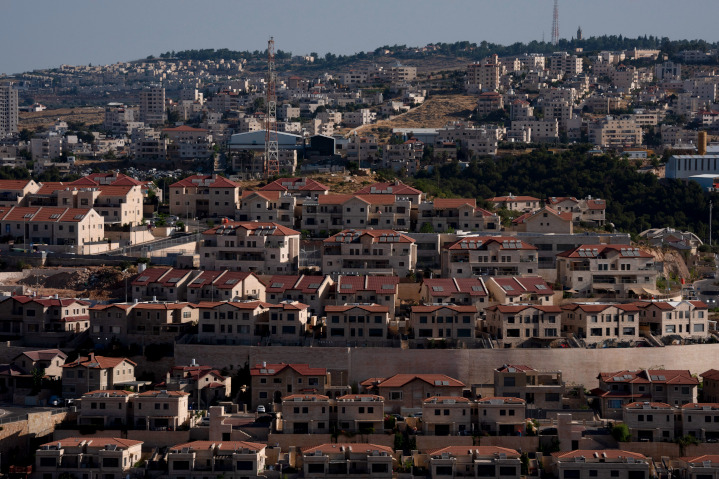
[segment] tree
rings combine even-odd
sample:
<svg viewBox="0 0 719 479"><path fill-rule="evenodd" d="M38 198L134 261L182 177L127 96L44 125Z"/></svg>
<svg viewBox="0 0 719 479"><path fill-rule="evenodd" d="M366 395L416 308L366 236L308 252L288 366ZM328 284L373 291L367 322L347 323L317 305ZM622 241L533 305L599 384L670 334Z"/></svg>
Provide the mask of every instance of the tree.
<svg viewBox="0 0 719 479"><path fill-rule="evenodd" d="M619 442L627 442L630 440L631 436L629 429L627 425L623 423L619 423L614 425L611 430L611 434L614 439Z"/></svg>

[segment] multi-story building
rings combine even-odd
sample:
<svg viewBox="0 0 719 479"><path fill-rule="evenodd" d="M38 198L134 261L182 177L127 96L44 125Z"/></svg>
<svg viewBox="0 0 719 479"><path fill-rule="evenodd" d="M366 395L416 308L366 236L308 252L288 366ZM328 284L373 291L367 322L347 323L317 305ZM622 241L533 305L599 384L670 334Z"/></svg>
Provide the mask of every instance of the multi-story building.
<svg viewBox="0 0 719 479"><path fill-rule="evenodd" d="M291 434L327 434L331 432L330 416L330 412L332 408L328 396L316 394L292 394L282 398L282 429L284 433Z"/></svg>
<svg viewBox="0 0 719 479"><path fill-rule="evenodd" d="M557 280L566 287L584 294L605 294L609 293L618 297L625 297L631 294L638 296L648 294L659 294L656 290L656 280L659 274L655 266L655 259L653 255L638 248L622 245L614 245L600 244L598 245L583 245L558 254L556 258L557 268Z"/></svg>
<svg viewBox="0 0 719 479"><path fill-rule="evenodd" d="M492 296L492 300L502 304L521 303L530 304L549 305L553 304L554 297L554 292L551 286L541 277L491 277L485 282L487 289Z"/></svg>
<svg viewBox="0 0 719 479"><path fill-rule="evenodd" d="M565 390L565 384L562 379L562 372L557 370L552 371L535 369L525 365L504 365L494 370L494 396L499 397L516 397L525 400L529 407L541 409L562 409L562 400Z"/></svg>
<svg viewBox="0 0 719 479"><path fill-rule="evenodd" d="M251 375L252 407L274 403L281 403L283 397L297 393L307 394L314 393L323 394L330 385L330 376L325 368L312 368L307 364L271 364L264 363L253 366L250 371Z"/></svg>
<svg viewBox="0 0 719 479"><path fill-rule="evenodd" d="M494 205L495 209L506 209L512 211L518 211L526 213L533 213L541 208L541 200L530 196L516 196L510 193L509 195L489 198L486 201Z"/></svg>
<svg viewBox="0 0 719 479"><path fill-rule="evenodd" d="M465 237L443 248L442 255L442 275L446 277L502 276L517 276L537 274L538 266L537 248L513 237L477 237Z"/></svg>
<svg viewBox="0 0 719 479"><path fill-rule="evenodd" d="M390 318L388 308L380 304L366 304L332 305L325 305L327 338L336 341L352 341L361 344L384 341L387 337L388 326Z"/></svg>
<svg viewBox="0 0 719 479"><path fill-rule="evenodd" d="M332 279L328 276L294 275L275 275L266 280L266 297L268 302L273 303L278 303L282 301L296 301L307 304L309 308L308 313L315 316L320 316L324 310L324 307L330 294L333 283Z"/></svg>
<svg viewBox="0 0 719 479"><path fill-rule="evenodd" d="M623 409L623 421L629 429L631 436L631 441L653 442L670 441L674 440L675 434L675 415L674 408L666 403L643 401L626 404Z"/></svg>
<svg viewBox="0 0 719 479"><path fill-rule="evenodd" d="M165 104L165 89L162 87L151 87L140 91L140 105L139 109L140 119L144 124L152 126L161 125L165 123L167 119Z"/></svg>
<svg viewBox="0 0 719 479"><path fill-rule="evenodd" d="M719 473L719 457L714 454L707 454L707 455L684 457L676 460L677 467L680 471L680 474L688 479L716 478Z"/></svg>
<svg viewBox="0 0 719 479"><path fill-rule="evenodd" d="M567 336L574 335L590 344L597 343L608 340L629 341L637 341L640 337L640 323L641 309L635 304L589 303L570 303L562 306L562 333Z"/></svg>
<svg viewBox="0 0 719 479"><path fill-rule="evenodd" d="M573 197L554 197L548 198L547 203L559 213L571 213L573 221L577 223L584 222L601 226L605 225L606 201L602 199L597 199L589 196L581 201Z"/></svg>
<svg viewBox="0 0 719 479"><path fill-rule="evenodd" d="M48 378L54 380L60 379L62 375L62 368L68 356L63 352L57 349L47 349L45 350L25 351L13 358L11 362L26 371L31 371L34 369L43 371L43 375Z"/></svg>
<svg viewBox="0 0 719 479"><path fill-rule="evenodd" d="M131 399L133 406L133 420L135 429L160 430L176 430L181 426L190 426L191 416L188 408L190 392L159 390L153 390L141 393Z"/></svg>
<svg viewBox="0 0 719 479"><path fill-rule="evenodd" d="M241 441L204 441L200 440L173 446L169 448L166 458L168 477L178 479L190 477L221 476L227 479L256 478L262 477L266 468L266 445L257 443Z"/></svg>
<svg viewBox="0 0 719 479"><path fill-rule="evenodd" d="M523 130L528 130L531 134L531 142L555 142L559 140L559 120L556 118L547 118L542 120L532 119L534 120L516 120L511 122L511 130L514 132L519 132ZM519 133L513 133L516 135Z"/></svg>
<svg viewBox="0 0 719 479"><path fill-rule="evenodd" d="M385 409L394 413L421 412L424 399L432 397L451 397L462 396L466 385L458 380L442 374L397 374L389 378L370 378L359 385L367 392L381 396L385 398Z"/></svg>
<svg viewBox="0 0 719 479"><path fill-rule="evenodd" d="M417 254L415 240L404 234L390 229L362 230L354 230L350 229L341 232L325 240L322 246L322 264L324 273L333 275L342 274L393 275L404 277L415 269Z"/></svg>
<svg viewBox="0 0 719 479"><path fill-rule="evenodd" d="M191 302L208 301L223 301L256 300L263 301L265 297L265 285L259 278L252 273L238 271L218 270L204 270L187 285L187 300Z"/></svg>
<svg viewBox="0 0 719 479"><path fill-rule="evenodd" d="M115 358L100 356L90 353L89 357L79 357L74 361L63 365L62 378L62 389L64 397L77 397L89 391L113 389L127 385L135 380L135 371L136 363L126 358Z"/></svg>
<svg viewBox="0 0 719 479"><path fill-rule="evenodd" d="M244 191L241 197L239 209L235 213L235 220L244 221L273 222L289 228L295 228L295 209L297 205L297 198L289 194L278 191Z"/></svg>
<svg viewBox="0 0 719 479"><path fill-rule="evenodd" d="M257 344L262 337L267 335L269 304L258 301L240 302L202 302L198 304L199 313L198 330L198 341L203 344Z"/></svg>
<svg viewBox="0 0 719 479"><path fill-rule="evenodd" d="M583 65L582 58L566 52L554 52L549 58L549 69L552 75L559 75L569 79L583 72Z"/></svg>
<svg viewBox="0 0 719 479"><path fill-rule="evenodd" d="M18 132L18 92L11 83L0 84L0 139L14 135Z"/></svg>
<svg viewBox="0 0 719 479"><path fill-rule="evenodd" d="M583 450L578 449L570 452L563 452L553 455L553 462L550 468L555 477L575 477L579 478L590 477L596 477L600 479L618 478L623 479L649 479L652 468L649 459L642 454L617 449Z"/></svg>
<svg viewBox="0 0 719 479"><path fill-rule="evenodd" d="M719 403L719 370L711 369L706 371L699 376L702 378L702 402L709 403Z"/></svg>
<svg viewBox="0 0 719 479"><path fill-rule="evenodd" d="M683 405L681 409L682 427L682 436L692 436L701 441L716 442L719 438L719 404L706 402L707 403L691 403Z"/></svg>
<svg viewBox="0 0 719 479"><path fill-rule="evenodd" d="M497 154L498 141L501 137L504 130L503 127L488 125L477 127L463 122L459 122L450 125L438 131L437 141L442 143L449 142L453 142L466 149L470 152L482 156L493 156Z"/></svg>
<svg viewBox="0 0 719 479"><path fill-rule="evenodd" d="M498 341L505 347L515 347L528 345L532 343L550 343L560 337L562 318L562 309L558 306L547 306L520 304L516 305L507 305L499 304L486 309L485 331L494 339Z"/></svg>
<svg viewBox="0 0 719 479"><path fill-rule="evenodd" d="M526 413L526 403L524 399L513 397L490 397L477 400L477 409L479 429L497 435L515 435L524 433Z"/></svg>
<svg viewBox="0 0 719 479"><path fill-rule="evenodd" d="M477 115L481 118L504 108L503 96L495 91L489 91L480 94L477 101Z"/></svg>
<svg viewBox="0 0 719 479"><path fill-rule="evenodd" d="M200 249L200 264L202 268L207 270L226 269L238 271L261 272L265 274L290 274L298 271L300 236L299 232L274 223L244 222L227 222L203 232L203 239Z"/></svg>
<svg viewBox="0 0 719 479"><path fill-rule="evenodd" d="M154 161L167 159L169 141L166 137L162 136L160 132L151 127L139 127L133 128L130 136L131 144L130 151L135 160L142 161L147 160Z"/></svg>
<svg viewBox="0 0 719 479"><path fill-rule="evenodd" d="M472 305L459 305L443 304L437 305L431 304L427 305L412 306L410 320L411 329L415 339L437 339L452 340L471 339L475 338L479 313L476 307Z"/></svg>
<svg viewBox="0 0 719 479"><path fill-rule="evenodd" d="M223 217L234 218L236 209L240 206L239 184L217 175L192 175L169 186L169 202L170 214L188 218L201 217Z"/></svg>
<svg viewBox="0 0 719 479"><path fill-rule="evenodd" d="M384 397L370 394L348 394L337 398L335 403L338 428L353 433L378 433L384 430Z"/></svg>
<svg viewBox="0 0 719 479"><path fill-rule="evenodd" d="M515 450L496 446L479 446L475 447L455 446L449 446L428 452L430 478L481 477L499 477L509 479L520 479L522 470L519 452Z"/></svg>
<svg viewBox="0 0 719 479"><path fill-rule="evenodd" d="M2 321L3 332L25 336L39 335L58 340L66 339L71 335L81 333L89 328L89 302L75 299L18 295L7 298L0 305L0 310L4 313Z"/></svg>
<svg viewBox="0 0 719 479"><path fill-rule="evenodd" d="M399 145L390 144L386 145L383 152L382 161L382 168L386 169L390 169L396 172L400 172L405 175L413 176L420 170L420 164L424 151L424 144L415 138L412 138Z"/></svg>
<svg viewBox="0 0 719 479"><path fill-rule="evenodd" d="M648 327L650 334L657 336L678 336L686 338L707 338L709 333L708 314L708 306L700 301L681 301L677 302L661 301L644 301L636 303L640 310L640 327Z"/></svg>
<svg viewBox="0 0 719 479"><path fill-rule="evenodd" d="M357 191L354 195L393 195L401 199L407 199L412 203L412 208L416 208L421 202L424 192L407 185L397 179L395 182L385 182L375 183L364 187Z"/></svg>
<svg viewBox="0 0 719 479"><path fill-rule="evenodd" d="M162 129L163 135L166 135L170 141L169 150L170 156L184 160L191 159L200 159L209 158L213 153L213 141L211 133L208 129L190 127L186 125L175 127Z"/></svg>
<svg viewBox="0 0 719 479"><path fill-rule="evenodd" d="M121 103L112 102L106 105L105 109L103 125L102 126L104 130L116 135L122 135L129 136L133 129L143 126L143 123L135 120L136 110Z"/></svg>
<svg viewBox="0 0 719 479"><path fill-rule="evenodd" d="M292 178L281 178L269 183L258 190L263 192L274 191L278 191L283 194L288 194L297 198L297 204L301 205L306 198L318 199L316 197L328 194L329 188L313 179L304 177Z"/></svg>
<svg viewBox="0 0 719 479"><path fill-rule="evenodd" d="M331 304L338 305L338 306L357 303L376 304L387 307L390 318L394 318L398 300L399 276L347 276L339 275L333 287L328 299L324 306Z"/></svg>
<svg viewBox="0 0 719 479"><path fill-rule="evenodd" d="M571 212L560 213L548 206L543 206L542 208L532 213L526 213L512 220L512 225L520 232L546 233L573 234L573 224Z"/></svg>
<svg viewBox="0 0 719 479"><path fill-rule="evenodd" d="M320 196L315 200L306 199L302 206L302 230L306 230L315 235L330 233L349 228L363 229L367 228L408 230L410 226L412 205L410 201L397 195L375 194L367 195L330 195Z"/></svg>
<svg viewBox="0 0 719 479"><path fill-rule="evenodd" d="M423 432L428 435L441 436L446 436L467 435L472 433L474 420L473 413L473 405L468 398L457 396L435 396L424 400L422 408L422 420Z"/></svg>
<svg viewBox="0 0 719 479"><path fill-rule="evenodd" d="M155 299L161 301L173 301L186 300L187 296L187 285L201 273L193 270L157 267L152 267L144 270L137 275L130 283L130 295L133 300L142 301Z"/></svg>
<svg viewBox="0 0 719 479"><path fill-rule="evenodd" d="M420 292L420 296L425 303L434 304L471 305L481 312L487 305L489 301L488 291L482 278L458 278L427 278L423 280Z"/></svg>
<svg viewBox="0 0 719 479"><path fill-rule="evenodd" d="M302 451L303 477L310 479L325 479L333 477L345 477L349 476L360 479L389 479L393 477L394 452L391 447L365 443L331 443L309 448Z"/></svg>
<svg viewBox="0 0 719 479"><path fill-rule="evenodd" d="M77 401L79 408L77 419L78 426L87 425L92 425L104 428L127 428L132 421L132 410L131 400L137 396L137 393L121 390L99 390L87 392Z"/></svg>
<svg viewBox="0 0 719 479"><path fill-rule="evenodd" d="M676 407L696 402L698 381L688 370L642 370L626 371L600 372L598 376L599 387L592 390L591 394L600 400L602 418L621 418L623 405L639 401L661 402Z"/></svg>
<svg viewBox="0 0 719 479"><path fill-rule="evenodd" d="M269 340L280 344L295 345L302 338L309 333L309 328L312 324L308 315L309 306L305 304L295 301L288 300L277 304L268 304L269 309L267 329Z"/></svg>
<svg viewBox="0 0 719 479"><path fill-rule="evenodd" d="M168 371L163 387L169 391L178 391L190 394L189 400L196 405L195 409L208 408L210 404L227 399L231 394L231 377L221 375L218 370L206 365L196 365L193 359L192 365L184 366L174 366Z"/></svg>
<svg viewBox="0 0 719 479"><path fill-rule="evenodd" d="M621 117L613 117L609 116L590 124L588 128L589 142L600 147L607 148L612 148L630 146L641 146L643 141L643 131L641 127L637 125L633 117L629 116Z"/></svg>
<svg viewBox="0 0 719 479"><path fill-rule="evenodd" d="M501 228L501 221L497 215L482 208L477 207L475 199L452 199L437 198L428 202L424 202L419 205L415 231L422 232L430 228L432 232L442 232L450 230L480 231L495 230Z"/></svg>
<svg viewBox="0 0 719 479"><path fill-rule="evenodd" d="M501 66L496 55L485 61L468 65L466 70L467 76L467 85L470 90L483 91L488 92L498 90L500 83L500 76Z"/></svg>
<svg viewBox="0 0 719 479"><path fill-rule="evenodd" d="M26 180L0 180L0 207L6 208L10 208L14 206L28 206L28 195L35 193L40 189L40 185L31 179Z"/></svg>
<svg viewBox="0 0 719 479"><path fill-rule="evenodd" d="M89 437L69 437L41 445L35 452L35 462L33 477L48 479L59 479L67 474L77 477L89 476L87 477L120 478L125 477L142 457L142 441L111 437L91 436Z"/></svg>

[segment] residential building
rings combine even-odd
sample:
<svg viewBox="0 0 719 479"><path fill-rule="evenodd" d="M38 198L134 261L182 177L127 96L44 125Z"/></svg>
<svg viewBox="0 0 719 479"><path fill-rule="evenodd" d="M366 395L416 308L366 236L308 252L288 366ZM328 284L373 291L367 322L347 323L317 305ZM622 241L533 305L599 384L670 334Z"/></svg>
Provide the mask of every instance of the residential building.
<svg viewBox="0 0 719 479"><path fill-rule="evenodd" d="M388 308L381 305L369 303L365 304L331 305L325 305L326 325L326 335L329 340L344 342L345 341L352 341L359 345L385 341L388 336L388 326L390 319Z"/></svg>
<svg viewBox="0 0 719 479"><path fill-rule="evenodd" d="M187 300L187 290L188 284L194 280L201 272L183 269L156 267L152 267L139 272L130 283L130 295L133 300L142 301L154 300L165 301L182 301Z"/></svg>
<svg viewBox="0 0 719 479"><path fill-rule="evenodd" d="M237 271L261 272L265 274L289 274L298 271L299 255L300 233L296 231L275 223L245 222L227 222L203 232L203 240L199 249L201 267L206 270L225 269Z"/></svg>
<svg viewBox="0 0 719 479"><path fill-rule="evenodd" d="M63 364L62 379L62 393L64 397L78 397L89 391L113 389L119 387L123 387L135 381L135 371L136 363L126 358L115 358L100 356L90 353L89 357L79 357L75 361Z"/></svg>
<svg viewBox="0 0 719 479"><path fill-rule="evenodd" d="M255 409L258 405L269 405L273 403L281 403L283 397L296 393L307 394L316 393L323 394L330 385L330 376L325 368L312 368L305 364L273 364L264 363L253 366L250 371L251 375L252 405Z"/></svg>
<svg viewBox="0 0 719 479"><path fill-rule="evenodd" d="M492 296L492 300L502 304L520 303L527 304L552 305L554 302L554 292L551 286L541 277L491 277L485 282L487 289Z"/></svg>
<svg viewBox="0 0 719 479"><path fill-rule="evenodd" d="M562 317L562 309L558 306L547 306L520 304L516 305L507 305L501 304L486 308L485 330L492 339L496 339L503 347L525 347L538 344L547 345L560 337Z"/></svg>
<svg viewBox="0 0 719 479"><path fill-rule="evenodd" d="M496 55L485 61L468 65L466 70L467 76L467 85L470 90L489 92L498 90L500 82L500 75L501 67Z"/></svg>
<svg viewBox="0 0 719 479"><path fill-rule="evenodd" d="M549 69L552 75L557 75L562 76L565 78L571 78L583 72L583 67L582 58L566 52L556 52L549 56Z"/></svg>
<svg viewBox="0 0 719 479"><path fill-rule="evenodd" d="M348 111L343 114L343 124L348 127L352 128L361 126L373 123L376 121L376 113L367 108L363 108L355 111Z"/></svg>
<svg viewBox="0 0 719 479"><path fill-rule="evenodd" d="M511 130L514 132L519 132L523 130L527 130L531 133L531 142L555 142L559 140L559 119L555 118L549 118L541 120L534 119L530 120L516 120L511 122Z"/></svg>
<svg viewBox="0 0 719 479"><path fill-rule="evenodd" d="M308 305L308 313L312 316L321 316L324 310L324 306L327 302L334 283L329 275L323 276L299 275L275 275L270 277L265 281L266 289L266 297L268 302L273 303L278 303L282 301L297 301Z"/></svg>
<svg viewBox="0 0 719 479"><path fill-rule="evenodd" d="M265 192L272 191L278 191L283 194L288 194L297 198L297 204L301 205L306 198L311 198L316 200L318 196L326 195L329 191L329 188L313 179L304 177L296 178L281 178L269 183L265 186L261 187L259 191Z"/></svg>
<svg viewBox="0 0 719 479"><path fill-rule="evenodd" d="M477 409L479 429L496 435L505 436L522 435L524 432L526 417L526 403L523 399L512 397L488 397L477 400Z"/></svg>
<svg viewBox="0 0 719 479"><path fill-rule="evenodd" d="M699 376L702 378L702 402L709 403L719 403L719 370L711 369L706 371Z"/></svg>
<svg viewBox="0 0 719 479"><path fill-rule="evenodd" d="M656 281L659 273L655 267L655 259L653 255L638 248L622 245L614 245L601 244L597 245L583 245L558 254L556 258L557 268L557 280L567 288L574 290L582 294L608 294L617 297L626 297L632 294L636 296L659 294L656 289Z"/></svg>
<svg viewBox="0 0 719 479"><path fill-rule="evenodd" d="M265 297L265 284L253 273L224 270L204 270L187 285L187 300L191 302L208 301L238 301L242 300L251 301L256 300L263 301Z"/></svg>
<svg viewBox="0 0 719 479"><path fill-rule="evenodd" d="M165 89L162 87L151 87L140 91L140 108L139 106L140 121L147 125L154 126L161 125L165 123L167 119L165 104Z"/></svg>
<svg viewBox="0 0 719 479"><path fill-rule="evenodd" d="M141 122L136 120L135 114L138 113L135 109L129 108L125 105L121 103L112 102L107 104L105 108L104 119L102 126L103 130L110 132L115 135L129 136L134 129L145 125Z"/></svg>
<svg viewBox="0 0 719 479"><path fill-rule="evenodd" d="M567 336L573 335L589 344L600 343L604 341L635 341L640 338L641 310L636 304L588 303L570 303L562 306L563 313L562 318L562 333Z"/></svg>
<svg viewBox="0 0 719 479"><path fill-rule="evenodd" d="M27 339L37 335L36 342L45 338L50 342L61 342L88 329L90 320L88 311L89 307L88 302L71 298L63 298L16 295L7 298L0 303L0 311L4 314L0 321L2 332L9 336L23 336Z"/></svg>
<svg viewBox="0 0 719 479"><path fill-rule="evenodd" d="M505 237L473 236L471 237L464 237L455 242L444 247L442 251L442 276L447 277L504 276L523 276L537 274L538 264L537 248L525 242L512 237Z"/></svg>
<svg viewBox="0 0 719 479"><path fill-rule="evenodd" d="M420 169L420 164L424 151L424 144L415 138L412 138L399 145L390 144L386 145L383 151L382 164L382 168L386 169L390 169L403 175L407 175L414 176Z"/></svg>
<svg viewBox="0 0 719 479"><path fill-rule="evenodd" d="M256 478L263 477L266 467L266 445L257 443L241 441L204 441L200 440L176 445L169 448L166 458L168 478L177 479L191 477L203 477L209 475L216 476L220 475L227 479Z"/></svg>
<svg viewBox="0 0 719 479"><path fill-rule="evenodd" d="M302 230L308 231L312 234L324 236L344 229L353 228L362 229L367 228L409 230L411 221L411 213L412 203L407 199L397 195L379 194L367 195L330 195L320 196L315 200L305 199L302 208Z"/></svg>
<svg viewBox="0 0 719 479"><path fill-rule="evenodd" d="M501 226L501 222L497 214L478 207L475 199L452 199L436 198L431 201L421 203L418 208L418 212L415 231L422 232L430 228L432 232L441 232L453 230L476 231L498 230Z"/></svg>
<svg viewBox="0 0 719 479"><path fill-rule="evenodd" d="M515 450L496 446L477 446L473 447L459 446L449 446L428 452L430 478L459 477L500 477L510 479L520 479L522 470L519 452Z"/></svg>
<svg viewBox="0 0 719 479"><path fill-rule="evenodd" d="M603 226L605 223L606 205L606 201L601 199L596 199L589 196L581 201L573 197L551 197L547 199L547 203L559 214L567 213L571 213L572 219L575 223L586 222L598 226Z"/></svg>
<svg viewBox="0 0 719 479"><path fill-rule="evenodd" d="M487 202L492 203L496 209L506 209L512 211L518 211L526 213L533 213L541 208L541 200L530 196L516 196L510 193L508 196L500 196L487 199Z"/></svg>
<svg viewBox="0 0 719 479"><path fill-rule="evenodd" d="M19 110L18 97L18 91L13 87L12 83L6 82L0 85L0 139L12 136L18 132L18 114Z"/></svg>
<svg viewBox="0 0 719 479"><path fill-rule="evenodd" d="M93 425L102 428L115 428L124 429L128 427L132 421L133 410L131 402L137 395L137 393L123 390L99 390L87 392L77 401L79 408L77 419L78 426L89 425Z"/></svg>
<svg viewBox="0 0 719 479"><path fill-rule="evenodd" d="M712 478L712 479L716 478L719 473L719 455L713 454L708 454L708 455L685 457L676 460L677 468L681 470L678 472L688 479Z"/></svg>
<svg viewBox="0 0 719 479"><path fill-rule="evenodd" d="M591 394L599 399L602 418L621 418L623 405L640 401L660 402L676 407L696 402L698 381L688 370L642 370L626 371L600 372L598 376L599 387L591 391Z"/></svg>
<svg viewBox="0 0 719 479"><path fill-rule="evenodd" d="M196 365L193 359L192 365L184 366L174 366L168 371L164 384L160 383L167 391L174 392L179 391L190 395L189 400L196 405L195 409L207 408L210 404L227 399L231 394L231 376L222 376L218 370L206 365Z"/></svg>
<svg viewBox="0 0 719 479"><path fill-rule="evenodd" d="M237 302L201 302L197 305L199 310L198 333L198 342L205 344L246 344L250 345L257 344L262 338L267 336L269 304L259 301Z"/></svg>
<svg viewBox="0 0 719 479"><path fill-rule="evenodd" d="M494 370L494 397L515 397L525 400L527 407L548 410L557 410L562 409L562 401L565 391L565 384L562 378L562 372L558 370L538 370L525 365L504 365Z"/></svg>
<svg viewBox="0 0 719 479"><path fill-rule="evenodd" d="M474 305L428 304L430 305L411 306L410 324L414 339L453 340L470 340L475 338L478 325L479 312Z"/></svg>
<svg viewBox="0 0 719 479"><path fill-rule="evenodd" d="M685 338L707 338L709 333L708 317L709 313L707 305L700 301L643 301L636 303L641 310L639 318L641 328L648 328L651 335L658 336L679 336Z"/></svg>
<svg viewBox="0 0 719 479"><path fill-rule="evenodd" d="M190 426L191 417L188 407L189 393L180 391L154 390L141 393L132 398L134 427L138 429L157 430L176 430L181 426Z"/></svg>
<svg viewBox="0 0 719 479"><path fill-rule="evenodd" d="M192 159L204 159L213 156L213 143L212 136L209 130L201 128L196 128L185 125L175 127L162 129L162 133L167 136L170 141L169 149L171 157L175 157L183 160Z"/></svg>
<svg viewBox="0 0 719 479"><path fill-rule="evenodd" d="M446 128L438 130L437 142L444 143L449 142L453 142L472 153L479 156L493 156L497 154L497 150L498 142L503 134L504 128L491 125L485 125L480 127L476 127L464 122L459 122L451 124Z"/></svg>
<svg viewBox="0 0 719 479"><path fill-rule="evenodd" d="M35 193L40 189L40 185L31 179L26 180L0 180L0 207L5 208L10 208L14 206L28 206L28 195Z"/></svg>
<svg viewBox="0 0 719 479"><path fill-rule="evenodd" d="M664 442L673 441L675 436L675 413L673 407L665 403L657 402L642 401L626 404L623 409L623 421L629 429L631 436L631 441L654 442Z"/></svg>
<svg viewBox="0 0 719 479"><path fill-rule="evenodd" d="M681 406L682 430L682 436L692 436L703 442L716 442L719 438L719 404L715 403L690 403Z"/></svg>
<svg viewBox="0 0 719 479"><path fill-rule="evenodd" d="M412 204L412 208L416 208L421 202L424 193L421 191L405 184L399 180L395 180L394 182L384 182L376 183L366 186L355 192L355 195L393 195L400 198L409 200Z"/></svg>
<svg viewBox="0 0 719 479"><path fill-rule="evenodd" d="M488 291L482 278L424 278L420 291L420 296L425 303L434 304L470 305L475 307L477 311L482 312L487 305L489 301Z"/></svg>
<svg viewBox="0 0 719 479"><path fill-rule="evenodd" d="M69 437L41 445L35 452L35 463L33 471L33 477L48 479L59 479L67 473L77 477L88 475L88 477L121 478L129 474L134 466L142 457L142 441L111 437L90 436L88 437Z"/></svg>
<svg viewBox="0 0 719 479"><path fill-rule="evenodd" d="M269 309L267 329L269 340L276 343L288 345L296 345L303 338L309 334L310 328L313 324L310 320L309 315L309 306L296 301L287 300L277 304L268 304Z"/></svg>
<svg viewBox="0 0 719 479"><path fill-rule="evenodd" d="M67 359L67 355L58 349L44 349L46 350L24 351L12 359L11 364L15 364L26 371L39 370L43 372L43 376L55 380L61 379L62 373L62 367Z"/></svg>
<svg viewBox="0 0 719 479"><path fill-rule="evenodd" d="M396 461L393 456L394 451L390 447L364 443L331 443L309 448L302 450L303 477L310 479L328 479L333 477L348 476L360 479L391 479L393 475L393 466Z"/></svg>
<svg viewBox="0 0 719 479"><path fill-rule="evenodd" d="M295 209L297 205L297 198L291 195L277 191L244 191L241 197L239 209L235 213L235 220L244 221L273 222L288 228L295 228Z"/></svg>
<svg viewBox="0 0 719 479"><path fill-rule="evenodd" d="M499 110L503 110L504 106L503 96L495 91L488 91L483 93L478 96L477 105L477 114L479 118L484 117Z"/></svg>
<svg viewBox="0 0 719 479"><path fill-rule="evenodd" d="M643 131L641 127L637 125L633 117L629 116L619 117L614 117L609 116L592 123L588 127L589 142L603 148L613 148L629 146L641 146L643 142Z"/></svg>
<svg viewBox="0 0 719 479"><path fill-rule="evenodd" d="M437 396L442 397L451 397L462 396L466 385L458 380L442 374L397 374L389 378L371 378L359 384L365 391L385 398L385 411L404 414L405 413L420 412L423 405L424 399Z"/></svg>
<svg viewBox="0 0 719 479"><path fill-rule="evenodd" d="M130 137L131 145L130 152L134 159L140 161L155 161L166 160L168 155L168 150L169 140L165 137L161 135L161 132L151 127L139 127L132 129Z"/></svg>
<svg viewBox="0 0 719 479"><path fill-rule="evenodd" d="M282 398L282 431L287 434L329 434L332 430L330 422L330 412L332 408L328 396L313 394L292 394Z"/></svg>
<svg viewBox="0 0 719 479"><path fill-rule="evenodd" d="M547 206L545 206L540 209L532 213L525 213L512 221L512 225L516 227L517 231L522 232L573 234L573 225L572 214L568 212L564 213L560 213Z"/></svg>
<svg viewBox="0 0 719 479"><path fill-rule="evenodd" d="M337 420L337 427L342 430L352 433L358 433L362 434L371 433L378 433L384 430L384 403L385 399L381 396L369 394L348 394L337 398L335 404Z"/></svg>
<svg viewBox="0 0 719 479"><path fill-rule="evenodd" d="M377 304L386 307L390 318L394 318L398 301L398 294L399 276L354 276L339 275L334 283L328 300L324 306L331 304L340 306L343 305L360 303L369 304Z"/></svg>
<svg viewBox="0 0 719 479"><path fill-rule="evenodd" d="M616 449L584 450L578 449L570 452L552 453L553 462L551 468L556 477L576 477L580 478L589 477L596 477L600 479L618 478L623 479L650 479L652 468L649 458L639 453L632 452Z"/></svg>
<svg viewBox="0 0 719 479"><path fill-rule="evenodd" d="M473 433L473 429L474 417L473 419L474 406L469 399L459 396L435 396L424 400L422 408L422 424L424 434L438 436L445 436L468 435Z"/></svg>
<svg viewBox="0 0 719 479"><path fill-rule="evenodd" d="M326 274L353 274L406 276L415 269L417 254L415 240L404 234L390 229L347 229L323 241L322 249L322 271Z"/></svg>
<svg viewBox="0 0 719 479"><path fill-rule="evenodd" d="M186 218L222 217L235 218L235 210L239 208L240 204L239 184L217 175L193 175L169 185L169 202L170 214Z"/></svg>

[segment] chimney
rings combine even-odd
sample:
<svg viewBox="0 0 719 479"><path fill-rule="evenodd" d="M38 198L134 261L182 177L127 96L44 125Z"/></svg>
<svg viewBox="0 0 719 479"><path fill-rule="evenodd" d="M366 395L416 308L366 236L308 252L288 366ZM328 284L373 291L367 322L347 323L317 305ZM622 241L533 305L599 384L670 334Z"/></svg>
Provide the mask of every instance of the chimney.
<svg viewBox="0 0 719 479"><path fill-rule="evenodd" d="M706 131L699 131L698 133L697 144L698 155L706 155L707 145L707 135Z"/></svg>

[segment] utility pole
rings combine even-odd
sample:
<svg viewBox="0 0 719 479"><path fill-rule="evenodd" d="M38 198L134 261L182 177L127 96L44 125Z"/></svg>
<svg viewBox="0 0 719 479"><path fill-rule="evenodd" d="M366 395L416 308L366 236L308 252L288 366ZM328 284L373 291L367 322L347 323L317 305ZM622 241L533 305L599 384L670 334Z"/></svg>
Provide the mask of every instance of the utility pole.
<svg viewBox="0 0 719 479"><path fill-rule="evenodd" d="M265 168L266 182L273 176L278 176L280 171L279 164L278 139L276 108L277 101L276 90L275 49L273 36L272 36L268 42L267 54L268 56L268 66L266 90L266 103L265 132Z"/></svg>

